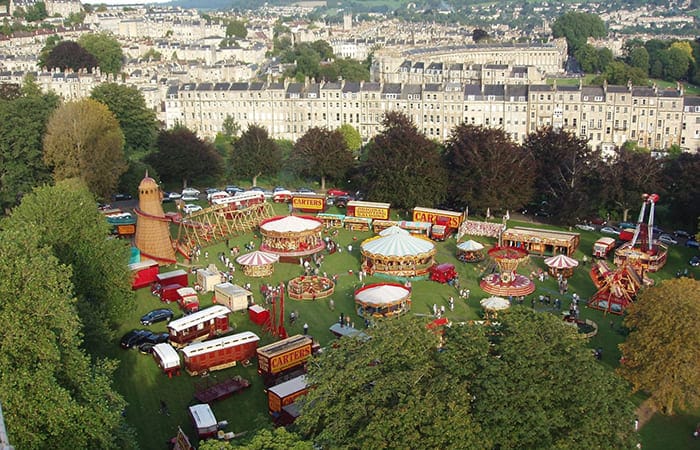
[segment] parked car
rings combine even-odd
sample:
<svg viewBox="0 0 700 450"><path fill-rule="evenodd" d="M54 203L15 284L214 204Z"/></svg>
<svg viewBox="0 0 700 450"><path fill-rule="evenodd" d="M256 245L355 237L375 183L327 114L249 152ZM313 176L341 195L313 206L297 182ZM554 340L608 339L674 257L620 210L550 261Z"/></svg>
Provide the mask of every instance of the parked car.
<svg viewBox="0 0 700 450"><path fill-rule="evenodd" d="M686 240L685 245L687 247L696 248L700 248L700 243L696 240L693 238L689 238L691 239Z"/></svg>
<svg viewBox="0 0 700 450"><path fill-rule="evenodd" d="M327 198L328 197L333 197L346 196L350 195L349 192L338 189L329 189L326 193Z"/></svg>
<svg viewBox="0 0 700 450"><path fill-rule="evenodd" d="M282 191L288 191L288 189L282 186L277 186L272 190L273 194Z"/></svg>
<svg viewBox="0 0 700 450"><path fill-rule="evenodd" d="M336 207L341 208L345 208L349 200L350 202L353 198L350 196L339 196L335 198L334 203Z"/></svg>
<svg viewBox="0 0 700 450"><path fill-rule="evenodd" d="M636 224L631 223L627 222L622 222L618 223L618 228L622 230L622 229L631 228L636 229Z"/></svg>
<svg viewBox="0 0 700 450"><path fill-rule="evenodd" d="M184 196L188 195L191 196L198 196L200 195L200 191L194 188L184 188L182 191L182 195Z"/></svg>
<svg viewBox="0 0 700 450"><path fill-rule="evenodd" d="M195 212L200 211L203 209L201 206L194 204L186 204L183 210L186 214L191 214Z"/></svg>
<svg viewBox="0 0 700 450"><path fill-rule="evenodd" d="M690 239L691 237L690 233L686 231L682 230L675 230L673 234L674 234L675 237L685 238L686 239Z"/></svg>
<svg viewBox="0 0 700 450"><path fill-rule="evenodd" d="M309 188L305 187L302 187L296 190L298 191L296 192L301 193L315 193L315 191Z"/></svg>
<svg viewBox="0 0 700 450"><path fill-rule="evenodd" d="M157 322L165 321L169 322L173 318L174 314L172 310L163 308L164 309L159 309L153 310L141 317L140 321L143 325L147 326Z"/></svg>
<svg viewBox="0 0 700 450"><path fill-rule="evenodd" d="M221 189L213 188L207 188L206 187L205 192L207 196L207 200L210 200L212 195L213 194L221 191L219 190Z"/></svg>
<svg viewBox="0 0 700 450"><path fill-rule="evenodd" d="M658 237L658 241L659 241L666 244L673 245L679 244L678 243L678 241L668 234L662 234Z"/></svg>
<svg viewBox="0 0 700 450"><path fill-rule="evenodd" d="M176 192L164 192L163 197L163 201L166 202L181 199L182 195L180 193Z"/></svg>
<svg viewBox="0 0 700 450"><path fill-rule="evenodd" d="M125 193L117 193L112 196L113 201L121 201L132 200L133 198L131 194Z"/></svg>
<svg viewBox="0 0 700 450"><path fill-rule="evenodd" d="M600 230L602 233L618 235L620 234L620 230L615 227L611 226L605 226L600 229Z"/></svg>
<svg viewBox="0 0 700 450"><path fill-rule="evenodd" d="M248 191L254 191L261 192L265 192L265 191L262 187L258 186L254 186L250 188L249 187Z"/></svg>
<svg viewBox="0 0 700 450"><path fill-rule="evenodd" d="M594 231L595 229L595 227L589 224L582 223L580 224L576 224L575 227L582 230L589 231Z"/></svg>
<svg viewBox="0 0 700 450"><path fill-rule="evenodd" d="M225 189L224 190L231 195L235 195L235 194L240 192L244 192L244 189L241 188L235 185L227 185Z"/></svg>
<svg viewBox="0 0 700 450"><path fill-rule="evenodd" d="M129 349L137 346L144 342L148 336L149 336L153 333L148 330L140 329L136 329L127 333L121 338L120 343L121 348L125 349Z"/></svg>
<svg viewBox="0 0 700 450"><path fill-rule="evenodd" d="M689 264L693 267L700 267L700 256L694 256L689 260Z"/></svg>
<svg viewBox="0 0 700 450"><path fill-rule="evenodd" d="M158 344L167 342L170 336L169 333L151 333L142 343L138 345L138 348L141 353L147 354L151 353L154 346Z"/></svg>

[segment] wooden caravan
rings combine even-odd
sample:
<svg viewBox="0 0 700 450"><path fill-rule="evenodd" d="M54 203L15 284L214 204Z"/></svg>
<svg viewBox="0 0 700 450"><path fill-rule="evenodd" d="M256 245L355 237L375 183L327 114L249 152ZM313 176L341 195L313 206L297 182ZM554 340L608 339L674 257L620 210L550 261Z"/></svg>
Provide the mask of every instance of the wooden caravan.
<svg viewBox="0 0 700 450"><path fill-rule="evenodd" d="M226 306L220 305L214 305L178 319L170 322L167 326L170 336L171 343L175 346L182 346L197 340L202 340L224 334L229 333L232 329L229 324L229 316L231 312Z"/></svg>
<svg viewBox="0 0 700 450"><path fill-rule="evenodd" d="M214 302L226 306L232 311L241 311L245 310L254 303L253 294L249 291L240 286L225 282L216 285L214 291Z"/></svg>
<svg viewBox="0 0 700 450"><path fill-rule="evenodd" d="M311 338L303 335L295 335L268 345L257 349L258 365L258 372L265 380L265 384L271 384L276 379L286 374L299 370L304 370L306 362L311 356L313 351L313 342Z"/></svg>
<svg viewBox="0 0 700 450"><path fill-rule="evenodd" d="M388 203L357 201L354 200L347 203L346 208L347 216L384 220L389 220L390 216L390 209L391 205Z"/></svg>
<svg viewBox="0 0 700 450"><path fill-rule="evenodd" d="M237 362L247 360L255 356L259 337L255 334L251 332L244 332L207 341L190 344L181 349L184 356L184 364L187 371L190 375L197 375L210 371L219 370L234 366Z"/></svg>
<svg viewBox="0 0 700 450"><path fill-rule="evenodd" d="M576 233L524 227L515 227L504 230L502 236L503 246L516 247L521 247L527 250L530 255L551 256L558 254L562 254L571 257L579 246L580 240L580 234Z"/></svg>
<svg viewBox="0 0 700 450"><path fill-rule="evenodd" d="M180 357L175 349L168 343L159 343L154 346L152 353L157 364L163 371L166 374L170 377L174 374L179 375L181 366L180 361Z"/></svg>
<svg viewBox="0 0 700 450"><path fill-rule="evenodd" d="M324 213L320 213L316 215L317 219L321 220L324 224L325 228L343 228L344 225L345 215L337 214Z"/></svg>
<svg viewBox="0 0 700 450"><path fill-rule="evenodd" d="M293 403L298 397L305 395L308 391L308 387L305 375L300 376L272 387L268 388L267 392L268 398L268 405L269 413L276 417L281 413L283 407Z"/></svg>
<svg viewBox="0 0 700 450"><path fill-rule="evenodd" d="M594 242L592 250L592 255L593 257L605 259L611 251L615 248L616 242L615 238L607 237L602 237Z"/></svg>

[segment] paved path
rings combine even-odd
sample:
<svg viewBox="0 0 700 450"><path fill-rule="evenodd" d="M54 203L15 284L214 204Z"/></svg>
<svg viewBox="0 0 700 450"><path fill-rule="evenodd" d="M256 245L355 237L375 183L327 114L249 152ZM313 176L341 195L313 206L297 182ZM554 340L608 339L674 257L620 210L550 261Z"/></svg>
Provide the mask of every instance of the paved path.
<svg viewBox="0 0 700 450"><path fill-rule="evenodd" d="M639 429L641 429L653 416L656 412L656 408L653 405L650 398L648 398L638 407L636 411L636 415L639 421Z"/></svg>

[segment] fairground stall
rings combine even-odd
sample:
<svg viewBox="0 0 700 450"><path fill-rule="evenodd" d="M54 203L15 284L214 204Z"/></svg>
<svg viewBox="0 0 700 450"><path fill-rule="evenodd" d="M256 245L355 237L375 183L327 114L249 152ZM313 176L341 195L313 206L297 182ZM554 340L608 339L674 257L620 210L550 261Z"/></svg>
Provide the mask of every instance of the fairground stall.
<svg viewBox="0 0 700 450"><path fill-rule="evenodd" d="M395 283L378 283L363 287L355 291L354 296L358 315L367 318L384 318L402 315L409 311L411 306L411 290L403 285Z"/></svg>
<svg viewBox="0 0 700 450"><path fill-rule="evenodd" d="M346 216L344 221L344 225L345 229L351 231L366 232L371 230L373 219L369 218L356 217Z"/></svg>
<svg viewBox="0 0 700 450"><path fill-rule="evenodd" d="M278 216L264 221L259 225L263 241L260 247L261 251L277 254L282 262L299 263L299 258L312 255L319 252L325 248L325 244L322 238L323 222L317 218L302 216Z"/></svg>
<svg viewBox="0 0 700 450"><path fill-rule="evenodd" d="M385 220L389 220L390 216L390 209L391 205L388 203L357 201L353 200L348 202L346 206L346 210L347 216L362 218Z"/></svg>
<svg viewBox="0 0 700 450"><path fill-rule="evenodd" d="M318 213L315 217L323 222L326 229L335 228L343 228L345 219L345 215L339 214L322 213Z"/></svg>
<svg viewBox="0 0 700 450"><path fill-rule="evenodd" d="M256 251L239 256L236 261L242 268L243 273L247 276L254 277L263 277L272 275L273 271L274 271L273 264L279 261L279 255L272 253L260 251Z"/></svg>
<svg viewBox="0 0 700 450"><path fill-rule="evenodd" d="M502 235L503 246L521 247L527 250L530 255L551 256L558 254L563 254L567 256L572 256L578 247L580 242L580 234L576 233L550 230L521 227L513 227L505 230Z"/></svg>
<svg viewBox="0 0 700 450"><path fill-rule="evenodd" d="M334 292L335 285L330 278L319 276L302 276L291 279L288 283L287 288L288 296L293 299L298 300L314 300L331 296Z"/></svg>
<svg viewBox="0 0 700 450"><path fill-rule="evenodd" d="M573 276L573 269L579 265L578 261L572 258L562 254L550 257L544 259L544 263L548 268L550 274L554 276L561 275L566 278Z"/></svg>
<svg viewBox="0 0 700 450"><path fill-rule="evenodd" d="M434 257L436 253L436 246L430 239L419 236L411 236L408 232L397 227L391 227L381 233L392 232L368 239L361 243L362 267L368 274L383 274L398 277L410 277L426 275L431 267L435 264Z"/></svg>
<svg viewBox="0 0 700 450"><path fill-rule="evenodd" d="M481 243L472 240L468 240L457 244L457 258L463 262L476 263L484 260L484 255L483 251L484 247Z"/></svg>

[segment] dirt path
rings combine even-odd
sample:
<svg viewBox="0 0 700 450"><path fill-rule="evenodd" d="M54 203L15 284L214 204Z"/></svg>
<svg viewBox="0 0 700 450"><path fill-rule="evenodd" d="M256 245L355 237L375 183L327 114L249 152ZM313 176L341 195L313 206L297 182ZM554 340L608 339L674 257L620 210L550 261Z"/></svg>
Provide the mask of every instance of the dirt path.
<svg viewBox="0 0 700 450"><path fill-rule="evenodd" d="M651 399L647 399L636 409L636 415L639 421L639 429L641 429L652 417L656 412L656 408L652 404Z"/></svg>

